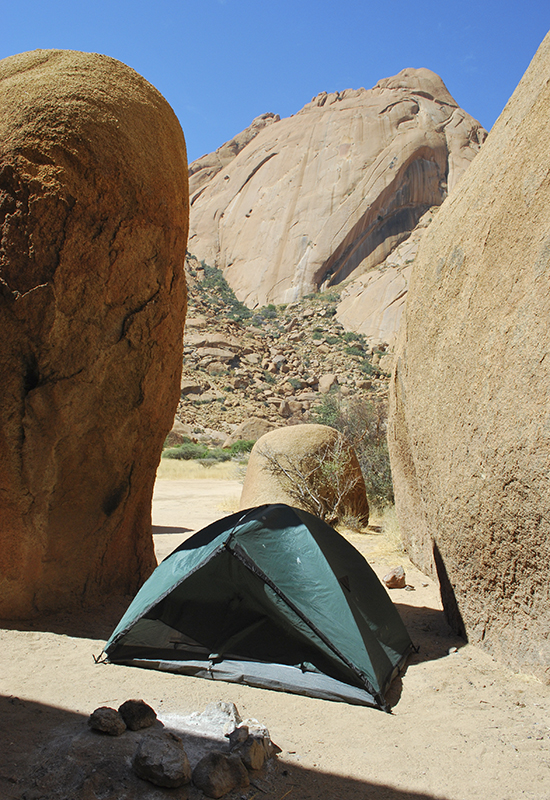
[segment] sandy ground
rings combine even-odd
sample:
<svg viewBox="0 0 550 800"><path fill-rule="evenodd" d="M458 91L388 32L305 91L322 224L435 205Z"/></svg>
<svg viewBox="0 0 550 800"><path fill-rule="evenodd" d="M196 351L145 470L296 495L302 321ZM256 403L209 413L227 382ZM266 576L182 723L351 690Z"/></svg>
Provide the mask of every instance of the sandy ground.
<svg viewBox="0 0 550 800"><path fill-rule="evenodd" d="M390 695L393 713L240 686L93 662L124 609L124 599L88 614L61 615L28 623L5 623L1 630L0 681L0 800L44 800L60 796L59 782L49 793L28 779L29 765L47 763L47 745L67 732L86 730L86 717L100 705L119 706L124 700L140 696L162 716L202 711L209 702L232 701L244 717L253 717L264 723L282 750L275 770L255 777L252 786L233 796L259 800L356 800L425 800L442 797L446 800L550 800L550 688L531 677L512 673L481 651L452 636L444 619L435 585L388 545L381 530L373 525L366 534L350 534L351 542L363 552L379 576L398 563L404 565L411 590L393 590L391 594L420 652L412 657L404 676L394 683ZM240 490L238 481L158 481L155 492L153 518L158 555L161 559L194 530L234 510ZM74 800L113 797L90 788L74 796ZM178 790L154 790L148 798L184 798ZM120 790L119 800L133 800L136 795ZM61 760L54 767L64 776Z"/></svg>

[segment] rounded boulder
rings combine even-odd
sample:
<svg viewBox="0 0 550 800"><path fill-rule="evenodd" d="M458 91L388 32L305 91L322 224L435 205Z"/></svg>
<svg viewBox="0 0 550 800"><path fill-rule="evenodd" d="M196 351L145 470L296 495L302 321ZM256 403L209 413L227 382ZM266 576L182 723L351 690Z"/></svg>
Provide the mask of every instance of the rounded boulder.
<svg viewBox="0 0 550 800"><path fill-rule="evenodd" d="M284 503L310 512L330 523L352 518L364 526L368 523L369 509L364 480L359 463L351 445L341 433L328 426L317 424L303 424L276 429L259 438L251 452L242 492L240 505L243 509L267 503Z"/></svg>
<svg viewBox="0 0 550 800"><path fill-rule="evenodd" d="M550 487L548 465L550 446L550 358L550 291L550 239L548 219L550 204L550 151L548 147L548 121L550 117L550 38L548 34L478 155L457 188L444 203L422 241L414 265L404 322L400 331L390 395L389 445L397 511L408 554L416 565L438 578L446 615L455 630L513 668L550 680L550 606L548 602L550 539Z"/></svg>
<svg viewBox="0 0 550 800"><path fill-rule="evenodd" d="M0 370L4 398L0 412L0 617L19 618L105 599L105 595L133 593L156 566L151 535L151 501L157 463L179 399L186 297L183 267L188 229L187 165L184 137L174 112L157 90L131 68L107 56L60 50L37 50L0 61Z"/></svg>

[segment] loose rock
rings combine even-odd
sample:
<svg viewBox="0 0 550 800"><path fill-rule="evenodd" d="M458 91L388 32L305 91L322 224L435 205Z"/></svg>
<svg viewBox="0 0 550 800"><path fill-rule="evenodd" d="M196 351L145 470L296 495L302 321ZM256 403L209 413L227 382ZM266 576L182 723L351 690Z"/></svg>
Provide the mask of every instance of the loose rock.
<svg viewBox="0 0 550 800"><path fill-rule="evenodd" d="M193 783L209 797L218 799L231 790L248 786L250 782L247 770L243 762L239 756L225 754L217 752L213 752L201 759L192 772Z"/></svg>
<svg viewBox="0 0 550 800"><path fill-rule="evenodd" d="M191 781L191 768L181 739L170 732L163 732L159 734L146 734L139 744L132 762L132 767L137 776L158 786L173 788L182 786Z"/></svg>
<svg viewBox="0 0 550 800"><path fill-rule="evenodd" d="M262 740L249 736L246 740L238 745L233 752L239 755L247 769L252 770L258 770L262 768L267 758L267 754Z"/></svg>
<svg viewBox="0 0 550 800"><path fill-rule="evenodd" d="M387 588L392 589L402 589L406 587L406 577L404 569L402 566L395 567L382 578Z"/></svg>
<svg viewBox="0 0 550 800"><path fill-rule="evenodd" d="M126 730L127 726L121 714L113 708L109 707L99 707L91 714L88 720L89 727L93 730L113 736L119 736Z"/></svg>
<svg viewBox="0 0 550 800"><path fill-rule="evenodd" d="M228 438L224 442L223 447L228 448L237 441L242 440L255 441L266 433L274 429L275 426L265 420L252 416L242 422Z"/></svg>
<svg viewBox="0 0 550 800"><path fill-rule="evenodd" d="M337 376L334 374L325 374L320 377L319 382L319 391L323 394L327 394L333 386L337 384L338 382Z"/></svg>
<svg viewBox="0 0 550 800"><path fill-rule="evenodd" d="M153 708L140 699L133 699L127 701L120 706L118 711L129 729L134 731L146 728L151 726L155 723L157 716Z"/></svg>

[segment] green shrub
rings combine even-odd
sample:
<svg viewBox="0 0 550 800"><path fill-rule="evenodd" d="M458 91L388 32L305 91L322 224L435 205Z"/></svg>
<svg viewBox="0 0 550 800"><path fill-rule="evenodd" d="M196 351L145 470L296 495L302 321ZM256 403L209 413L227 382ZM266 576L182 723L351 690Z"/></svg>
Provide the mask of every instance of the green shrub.
<svg viewBox="0 0 550 800"><path fill-rule="evenodd" d="M359 342L364 343L364 336L355 332L351 331L347 331L342 334L342 338L347 342Z"/></svg>
<svg viewBox="0 0 550 800"><path fill-rule="evenodd" d="M354 449L361 467L366 487L367 496L371 505L378 508L382 508L393 503L394 497L386 434L387 412L386 404L382 401L369 401L362 398L343 398L336 394L328 394L323 396L321 403L310 410L310 421L331 426L344 434Z"/></svg>
<svg viewBox="0 0 550 800"><path fill-rule="evenodd" d="M204 272L204 279L198 283L196 290L203 301L216 310L224 311L229 318L239 322L243 322L252 316L252 312L241 302L236 297L233 291L227 282L221 270L216 267L212 267L201 261Z"/></svg>
<svg viewBox="0 0 550 800"><path fill-rule="evenodd" d="M269 304L266 306L255 310L251 320L252 324L258 327L262 326L267 322L276 322L279 315L277 308L274 304Z"/></svg>
<svg viewBox="0 0 550 800"><path fill-rule="evenodd" d="M339 429L336 424L340 411L340 405L337 397L333 394L324 394L320 404L313 407L310 413L310 418L312 422L325 425Z"/></svg>
<svg viewBox="0 0 550 800"><path fill-rule="evenodd" d="M171 447L177 446L179 445L174 445L170 444L170 440L173 438L173 434L169 433L164 442L163 446L163 450L164 450ZM191 442L191 439L187 436L183 436L180 444L183 444Z"/></svg>
<svg viewBox="0 0 550 800"><path fill-rule="evenodd" d="M217 462L223 462L231 459L232 455L231 450L224 450L220 447L214 448L210 448L206 445L189 441L180 445L165 449L162 454L162 458L167 458L185 460L196 460L207 465Z"/></svg>
<svg viewBox="0 0 550 800"><path fill-rule="evenodd" d="M207 450L206 460L214 461L223 462L230 460L231 456L229 452L218 447Z"/></svg>
<svg viewBox="0 0 550 800"><path fill-rule="evenodd" d="M318 296L320 300L329 303L338 303L340 299L340 291L332 289L334 290L328 290Z"/></svg>
<svg viewBox="0 0 550 800"><path fill-rule="evenodd" d="M384 374L379 368L373 365L369 360L365 359L359 366L359 369L366 375L370 377L379 377Z"/></svg>
<svg viewBox="0 0 550 800"><path fill-rule="evenodd" d="M249 453L252 449L255 443L255 440L239 440L235 442L227 449L231 457L243 454L244 453Z"/></svg>
<svg viewBox="0 0 550 800"><path fill-rule="evenodd" d="M205 457L209 449L205 445L188 441L179 445L165 449L162 455L165 458L185 460L198 459Z"/></svg>
<svg viewBox="0 0 550 800"><path fill-rule="evenodd" d="M344 349L348 355L364 357L364 350L356 345L347 345Z"/></svg>

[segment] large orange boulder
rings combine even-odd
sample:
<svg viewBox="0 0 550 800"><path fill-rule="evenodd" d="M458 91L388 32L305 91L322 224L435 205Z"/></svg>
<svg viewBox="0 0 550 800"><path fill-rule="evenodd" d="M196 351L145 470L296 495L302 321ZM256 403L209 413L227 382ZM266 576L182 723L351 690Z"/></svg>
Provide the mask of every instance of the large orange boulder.
<svg viewBox="0 0 550 800"><path fill-rule="evenodd" d="M547 128L550 118L550 39L548 35L482 148L455 191L442 206L423 239L413 269L404 322L400 331L392 389L389 442L397 510L409 554L420 567L438 576L445 609L455 628L511 666L550 678L550 489L549 472L550 434L550 290L550 153Z"/></svg>
<svg viewBox="0 0 550 800"><path fill-rule="evenodd" d="M367 525L369 516L369 508L364 480L358 460L352 447L342 434L333 428L318 424L301 424L277 429L267 433L258 439L251 452L239 505L244 509L266 503L284 503L310 512L330 523L345 522Z"/></svg>
<svg viewBox="0 0 550 800"><path fill-rule="evenodd" d="M77 52L39 50L0 61L0 379L2 387L0 416L0 617L19 618L95 600L108 594L133 592L155 567L151 533L152 488L164 438L171 426L179 394L186 293L183 269L188 225L187 165L184 138L177 119L164 98L136 72L111 58Z"/></svg>

